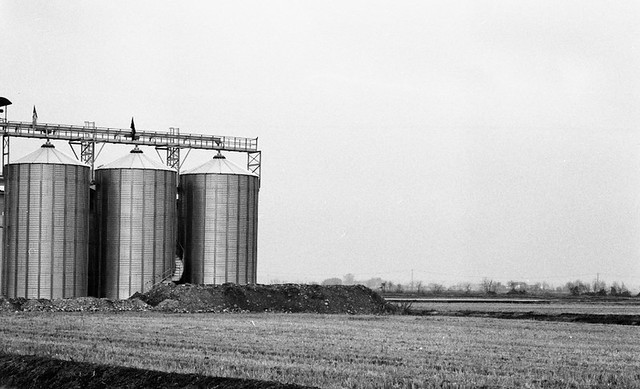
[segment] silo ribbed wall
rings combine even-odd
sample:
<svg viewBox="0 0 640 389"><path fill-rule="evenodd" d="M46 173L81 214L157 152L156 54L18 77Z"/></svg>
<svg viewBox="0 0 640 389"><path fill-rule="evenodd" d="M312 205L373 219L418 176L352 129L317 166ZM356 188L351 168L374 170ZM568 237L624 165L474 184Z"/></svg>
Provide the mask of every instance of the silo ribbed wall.
<svg viewBox="0 0 640 389"><path fill-rule="evenodd" d="M5 206L5 200L4 191L0 191L0 226L1 230L0 234L0 238L3 242L0 242L0 260L1 262L4 254L4 244L5 240L4 233L4 228ZM2 266L0 266L0 294L2 294L3 289L2 270L1 272Z"/></svg>
<svg viewBox="0 0 640 389"><path fill-rule="evenodd" d="M182 222L184 226L185 274L189 282L199 284L220 284L228 282L240 284L256 284L258 179L256 176L227 174L181 174L181 186L183 193Z"/></svg>
<svg viewBox="0 0 640 389"><path fill-rule="evenodd" d="M174 263L176 238L176 192L177 176L175 171L144 169L97 169L95 173L97 186L98 235L98 261L99 265L98 288L100 296L115 299L125 299L137 292L147 290L154 284L171 275Z"/></svg>
<svg viewBox="0 0 640 389"><path fill-rule="evenodd" d="M10 164L5 167L6 174L5 191L6 208L5 219L5 246L2 291L6 297L47 298L66 298L87 296L87 268L88 254L89 192L90 168L81 165L32 163Z"/></svg>
<svg viewBox="0 0 640 389"><path fill-rule="evenodd" d="M89 225L89 239L88 248L89 252L88 273L88 295L94 297L99 297L99 292L98 287L99 267L97 247L98 235L96 207L96 194L95 187L94 185L90 192L90 202Z"/></svg>

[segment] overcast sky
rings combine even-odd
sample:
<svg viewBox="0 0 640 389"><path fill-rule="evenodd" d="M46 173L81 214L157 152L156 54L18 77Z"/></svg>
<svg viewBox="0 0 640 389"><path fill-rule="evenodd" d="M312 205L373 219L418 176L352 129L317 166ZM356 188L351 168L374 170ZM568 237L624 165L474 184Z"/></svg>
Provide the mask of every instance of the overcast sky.
<svg viewBox="0 0 640 389"><path fill-rule="evenodd" d="M157 131L179 126L183 132L258 137L263 159L259 211L258 281L316 281L353 272L358 280L378 277L404 283L410 279L451 284L490 277L499 280L545 281L558 285L574 279L623 281L634 290L640 288L640 3L636 1L230 1L226 2L152 1L0 1L0 96L10 98L9 119L29 121L35 104L40 122L80 124L89 119L98 126L127 128L133 115L138 129ZM33 150L41 143L13 142L12 160ZM213 155L192 152L183 168L194 167ZM100 164L116 158L121 149L100 155ZM246 165L246 155L228 155ZM58 149L71 152L63 142Z"/></svg>

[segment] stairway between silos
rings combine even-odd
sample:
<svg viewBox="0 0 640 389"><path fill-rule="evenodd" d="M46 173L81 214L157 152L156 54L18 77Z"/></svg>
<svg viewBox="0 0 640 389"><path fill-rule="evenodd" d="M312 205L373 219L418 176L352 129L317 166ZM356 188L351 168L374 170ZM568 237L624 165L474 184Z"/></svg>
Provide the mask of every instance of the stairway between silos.
<svg viewBox="0 0 640 389"><path fill-rule="evenodd" d="M154 288L155 286L167 281L178 282L182 277L184 269L183 261L180 258L176 257L175 261L175 265L174 269L169 269L161 275L157 276L152 280L148 281L143 287L142 294Z"/></svg>
<svg viewBox="0 0 640 389"><path fill-rule="evenodd" d="M176 282L180 281L182 277L184 269L183 261L178 257L176 257L175 262L175 269L172 275L171 280L171 281Z"/></svg>

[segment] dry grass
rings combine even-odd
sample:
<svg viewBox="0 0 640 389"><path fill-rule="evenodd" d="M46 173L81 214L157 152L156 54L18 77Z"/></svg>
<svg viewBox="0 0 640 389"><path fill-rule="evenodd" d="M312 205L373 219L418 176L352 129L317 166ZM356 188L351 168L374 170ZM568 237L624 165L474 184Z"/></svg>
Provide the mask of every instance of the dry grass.
<svg viewBox="0 0 640 389"><path fill-rule="evenodd" d="M362 316L299 314L197 314L185 315L145 312L109 314L21 313L0 316L0 343L4 352L41 355L65 359L177 372L270 380L331 388L426 387L455 386L519 387L640 387L640 338L636 327L471 318L390 316Z"/></svg>
<svg viewBox="0 0 640 389"><path fill-rule="evenodd" d="M579 314L640 315L640 300L633 300L635 301L618 303L612 302L596 302L592 303L578 302L553 302L545 304L527 303L485 303L463 302L450 303L448 302L414 302L411 307L412 311L429 310L435 310L441 312L477 311L482 312L530 312L542 314L548 314L571 313Z"/></svg>

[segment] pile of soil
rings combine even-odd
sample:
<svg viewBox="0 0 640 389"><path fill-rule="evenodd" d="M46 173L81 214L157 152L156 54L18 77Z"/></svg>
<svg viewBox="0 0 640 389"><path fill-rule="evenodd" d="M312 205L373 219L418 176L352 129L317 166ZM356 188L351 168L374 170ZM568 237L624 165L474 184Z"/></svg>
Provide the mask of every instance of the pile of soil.
<svg viewBox="0 0 640 389"><path fill-rule="evenodd" d="M126 300L114 300L90 297L67 299L7 299L0 296L0 312L108 312L131 311L198 312L308 312L317 313L377 314L393 312L396 308L375 292L363 286L329 286L294 284L272 285L237 285L233 284L213 285L201 285L168 283L158 285L146 293L138 293Z"/></svg>
<svg viewBox="0 0 640 389"><path fill-rule="evenodd" d="M101 365L81 362L72 362L41 357L0 354L0 387L31 388L181 388L185 387L194 388L203 388L288 389L311 388L303 386L273 382L244 379L215 377L211 377L193 374L182 374L122 367Z"/></svg>
<svg viewBox="0 0 640 389"><path fill-rule="evenodd" d="M0 312L17 312L21 311L28 312L107 312L130 311L145 311L151 308L149 305L142 301L134 298L126 300L112 300L101 298L88 297L67 299L55 299L51 300L45 299L27 299L23 298L9 299L0 296Z"/></svg>
<svg viewBox="0 0 640 389"><path fill-rule="evenodd" d="M318 313L377 314L391 312L396 308L384 300L381 296L364 286L328 286L297 284L269 285L239 285L233 284L213 285L171 284L158 285L145 294L136 294L132 297L142 301L158 310L173 312L223 312L236 311L259 312L309 312Z"/></svg>

